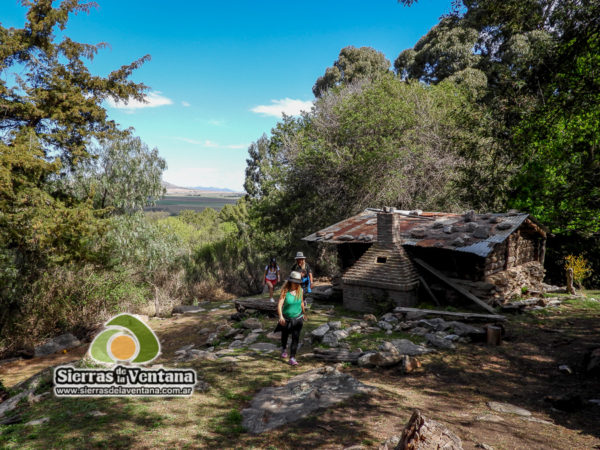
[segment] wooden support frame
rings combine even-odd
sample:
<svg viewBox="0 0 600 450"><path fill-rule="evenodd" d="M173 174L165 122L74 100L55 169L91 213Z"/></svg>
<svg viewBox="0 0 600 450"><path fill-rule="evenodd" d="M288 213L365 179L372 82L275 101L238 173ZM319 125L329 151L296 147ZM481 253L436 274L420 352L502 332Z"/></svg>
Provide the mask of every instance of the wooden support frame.
<svg viewBox="0 0 600 450"><path fill-rule="evenodd" d="M463 288L454 283L449 279L438 271L423 261L415 257L414 261L420 266L426 270L459 293L465 297L472 301L480 307L493 314L495 311L491 306L484 302L480 299Z"/></svg>

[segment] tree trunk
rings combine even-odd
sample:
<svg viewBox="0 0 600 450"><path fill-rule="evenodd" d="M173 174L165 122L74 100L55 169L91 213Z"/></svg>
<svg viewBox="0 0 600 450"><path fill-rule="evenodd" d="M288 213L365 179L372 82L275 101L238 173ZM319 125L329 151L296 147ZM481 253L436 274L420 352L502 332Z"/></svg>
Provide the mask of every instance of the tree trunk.
<svg viewBox="0 0 600 450"><path fill-rule="evenodd" d="M572 268L568 268L566 271L566 289L568 294L575 295L575 292L576 293L573 285L574 279L574 273Z"/></svg>
<svg viewBox="0 0 600 450"><path fill-rule="evenodd" d="M415 410L409 421L404 429L398 445L395 450L436 450L440 449L449 450L463 450L462 443L460 439L450 430L440 423L426 418L422 416L419 410Z"/></svg>

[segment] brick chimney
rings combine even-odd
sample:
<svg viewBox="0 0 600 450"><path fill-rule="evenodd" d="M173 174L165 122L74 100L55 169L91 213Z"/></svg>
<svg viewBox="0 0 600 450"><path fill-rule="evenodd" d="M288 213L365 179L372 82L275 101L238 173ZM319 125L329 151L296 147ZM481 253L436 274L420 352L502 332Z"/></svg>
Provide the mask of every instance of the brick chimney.
<svg viewBox="0 0 600 450"><path fill-rule="evenodd" d="M377 243L381 246L391 246L397 243L401 243L402 239L400 235L400 231L398 226L399 214L394 214L394 208L384 207L382 212L377 213Z"/></svg>

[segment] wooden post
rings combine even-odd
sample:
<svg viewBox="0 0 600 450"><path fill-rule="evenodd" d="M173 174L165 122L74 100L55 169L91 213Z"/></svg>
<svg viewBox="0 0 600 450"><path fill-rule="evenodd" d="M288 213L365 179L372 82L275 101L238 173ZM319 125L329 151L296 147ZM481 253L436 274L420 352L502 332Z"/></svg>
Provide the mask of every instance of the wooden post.
<svg viewBox="0 0 600 450"><path fill-rule="evenodd" d="M496 346L500 345L501 341L501 331L502 331L501 327L488 325L486 328L487 328L487 345L492 346Z"/></svg>

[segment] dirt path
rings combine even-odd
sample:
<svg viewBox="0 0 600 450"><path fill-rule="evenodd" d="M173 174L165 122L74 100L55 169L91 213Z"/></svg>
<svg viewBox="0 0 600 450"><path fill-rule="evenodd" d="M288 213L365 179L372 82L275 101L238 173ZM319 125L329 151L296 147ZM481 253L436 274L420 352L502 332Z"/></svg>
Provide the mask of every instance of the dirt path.
<svg viewBox="0 0 600 450"><path fill-rule="evenodd" d="M342 448L356 444L375 448L388 437L399 433L415 408L421 409L426 416L444 423L461 438L465 449L473 449L482 442L496 449L581 449L600 448L600 406L590 404L586 400L600 398L600 381L584 376L582 362L586 351L600 346L600 309L577 305L566 305L555 312L518 316L508 323L506 341L499 347L490 348L482 344L462 344L456 352L442 352L422 358L423 368L406 376L395 369L379 370L345 366L343 370L379 389L375 395L350 401L260 436L253 436L241 431L239 413L261 387L282 383L294 374L322 365L316 361L300 358L300 368L290 368L275 355L243 356L237 362L197 361L189 363L211 386L210 390L187 399L61 399L51 398L22 410L28 420L49 416L50 422L35 429L22 425L0 426L0 446L18 448L162 448L166 447L219 448ZM227 310L213 306L204 313L148 321L161 340L163 354L159 362L174 366L175 351L190 342L202 347L204 338L197 332L203 328L217 328L234 310L231 303ZM88 349L84 346L65 354L0 365L0 375L7 385L13 385L45 367L78 359ZM508 403L531 411L531 419L492 411L486 404L491 401ZM335 318L314 313L309 324L313 327ZM572 376L558 371L559 364L567 364L575 371ZM264 330L271 327L273 319L261 318ZM339 316L348 315L347 311L340 310ZM98 412L106 415L99 417L90 414Z"/></svg>

